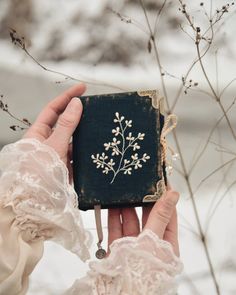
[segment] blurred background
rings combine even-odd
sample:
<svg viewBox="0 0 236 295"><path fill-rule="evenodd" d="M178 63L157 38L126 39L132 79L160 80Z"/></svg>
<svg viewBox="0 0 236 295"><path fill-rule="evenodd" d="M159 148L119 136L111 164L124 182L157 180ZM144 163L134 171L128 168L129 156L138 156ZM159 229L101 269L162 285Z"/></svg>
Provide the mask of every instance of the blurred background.
<svg viewBox="0 0 236 295"><path fill-rule="evenodd" d="M39 112L47 102L68 87L82 80L88 84L87 94L96 94L147 89L158 89L165 98L166 112L172 111L180 118L175 134L168 135L168 141L181 158L173 163L174 170L169 179L173 187L181 193L181 199L178 206L181 256L185 266L184 272L178 279L179 287L178 294L184 295L195 294L236 294L235 274L236 270L235 164L236 122L235 109L236 89L235 85L236 75L236 44L235 40L236 28L236 12L234 3L221 0L209 1L177 1L145 0L96 1L76 0L40 0L0 0L0 89L1 101L8 106L7 111L0 110L0 147L19 139L27 126L21 121L24 117L32 123ZM29 294L59 294L70 286L76 278L82 277L88 269L77 257L51 242L45 242L45 255L31 276ZM91 254L93 259L96 237L95 224L93 212L82 212L85 226L93 233L95 240ZM104 233L106 230L106 211L103 215Z"/></svg>

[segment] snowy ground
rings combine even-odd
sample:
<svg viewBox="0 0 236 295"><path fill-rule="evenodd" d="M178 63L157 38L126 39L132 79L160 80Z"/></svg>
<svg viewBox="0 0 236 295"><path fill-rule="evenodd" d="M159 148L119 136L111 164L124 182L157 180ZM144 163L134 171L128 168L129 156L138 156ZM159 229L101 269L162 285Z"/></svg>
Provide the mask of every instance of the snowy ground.
<svg viewBox="0 0 236 295"><path fill-rule="evenodd" d="M225 194L227 187L235 181L234 165L231 167L222 185L222 172L227 172L228 166L203 183L196 195L196 201L202 225L204 230L208 227L207 242L220 286L222 295L232 295L236 293L236 285L234 281L236 269L236 257L235 253L236 245L235 191L234 187ZM13 113L33 121L44 104L71 84L67 83L55 84L61 77L47 73L34 64L20 51L12 46L10 42L5 39L0 41L0 91ZM178 208L180 228L179 236L180 240L181 254L185 267L185 273L179 277L179 295L200 294L216 294L211 280L202 245L196 234L197 230L196 223L191 204L185 185L178 173L174 172L170 179L171 184L181 193L181 198ZM142 62L133 64L127 67L105 63L95 67L89 64L66 60L58 63L49 60L44 62L48 67L86 80L93 79L117 86L123 90L149 89L160 88L160 80L155 64L150 62L150 57L142 55L138 57ZM190 167L197 147L202 147L211 127L221 115L219 108L215 102L204 94L190 91L188 95L182 96L174 112L180 117L177 132L187 167ZM28 295L57 295L70 286L76 278L83 276L87 270L87 266L83 264L72 254L52 243L46 242L44 255L31 277ZM166 70L179 76L186 71L187 66L192 59L194 50L185 39L180 43L175 35L164 36L160 45L163 56L162 60ZM219 72L219 88L223 87L236 75L235 68L235 49L236 43L232 41L235 33L235 19L231 18L225 40L232 40L220 52L218 64ZM230 159L231 155L219 152L214 144L210 144L190 179L194 190L201 180L220 165ZM14 122L4 113L0 113L0 147L21 137L21 133L16 133L7 128ZM212 140L234 151L235 145L228 130L226 123L222 121ZM37 44L33 50L37 55L40 50L44 50L44 38L51 35L46 31L47 26L51 28L61 22L64 17L60 14L52 25L52 20L44 25L38 35ZM87 94L122 91L105 85L97 86L89 84ZM82 212L85 225L96 236L93 212ZM168 91L170 100L174 98L179 80L167 78ZM197 80L203 89L208 90L198 66L191 75L192 80ZM215 84L215 73L214 56L204 61L212 79ZM235 97L235 85L225 95L224 105L228 106L231 102L230 98ZM94 10L87 5L87 14L94 18L101 8L93 6ZM208 219L216 202L223 200L208 225ZM72 48L77 46L72 34L67 36L67 44ZM228 114L235 129L236 124L235 107ZM43 16L46 12L46 8L41 6L37 9ZM106 211L103 215L104 232L106 229ZM73 14L73 9L65 9L65 14ZM67 7L65 1L60 2ZM91 251L92 257L95 246ZM45 5L50 2L44 1ZM70 2L76 5L75 1Z"/></svg>

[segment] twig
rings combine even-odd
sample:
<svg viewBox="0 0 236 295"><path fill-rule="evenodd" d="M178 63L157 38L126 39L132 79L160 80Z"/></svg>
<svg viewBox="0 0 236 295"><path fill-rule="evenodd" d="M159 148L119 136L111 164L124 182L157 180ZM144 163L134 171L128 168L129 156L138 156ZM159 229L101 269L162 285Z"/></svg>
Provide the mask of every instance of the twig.
<svg viewBox="0 0 236 295"><path fill-rule="evenodd" d="M135 26L140 30L147 35L149 35L149 34L138 21L125 15L110 8L107 8L108 10L114 14L123 22L127 24L131 24Z"/></svg>
<svg viewBox="0 0 236 295"><path fill-rule="evenodd" d="M200 27L196 27L193 22L189 14L186 9L186 4L184 4L182 0L179 0L180 3L182 8L182 12L184 13L185 17L187 20L195 35L195 41L197 52L198 60L204 76L210 88L215 99L219 105L224 115L229 128L234 140L236 140L236 135L228 117L225 110L223 105L220 99L212 85L212 84L206 72L206 70L203 64L202 57L200 51L200 44L201 40L203 40L208 41L210 45L211 44L214 37L214 33L213 26L222 19L223 15L227 12L230 6L229 4L224 5L220 10L217 10L215 19L214 21L214 16L210 21L210 25L208 29L206 30L204 34L201 34L201 30ZM211 30L211 35L210 39L205 37L206 33L210 30Z"/></svg>
<svg viewBox="0 0 236 295"><path fill-rule="evenodd" d="M224 93L228 88L228 87L236 81L236 78L235 78L231 80L222 90L219 95L220 99Z"/></svg>
<svg viewBox="0 0 236 295"><path fill-rule="evenodd" d="M201 58L200 55L199 43L196 44L197 50L197 51L201 68L208 84L215 98L221 109L223 113L229 128L234 139L235 141L236 139L236 135L232 126L222 103L219 96L218 96L211 83L207 74Z"/></svg>
<svg viewBox="0 0 236 295"><path fill-rule="evenodd" d="M18 125L11 125L10 127L13 131L22 130L28 129L31 125L31 124L28 119L25 118L21 119L19 118L15 115L9 110L8 104L4 103L2 99L3 97L3 95L0 95L0 109L4 112L5 112L12 118L18 122L19 122L27 127L23 127Z"/></svg>
<svg viewBox="0 0 236 295"><path fill-rule="evenodd" d="M212 212L209 217L208 222L207 228L206 229L206 233L210 225L210 222L217 209L227 195L227 193L231 190L234 185L236 185L236 180L232 182L226 190L222 196L218 201L215 206L212 210Z"/></svg>
<svg viewBox="0 0 236 295"><path fill-rule="evenodd" d="M235 161L236 159L236 157L233 158L221 165L215 169L209 174L201 180L201 181L197 186L194 192L195 195L196 193L202 185L205 182L216 173L229 164Z"/></svg>
<svg viewBox="0 0 236 295"><path fill-rule="evenodd" d="M166 4L167 0L164 0L160 8L161 9L158 9L155 21L154 30L154 32L153 32L156 37L156 35L158 26L159 20L160 22L161 15L163 11Z"/></svg>
<svg viewBox="0 0 236 295"><path fill-rule="evenodd" d="M220 123L224 117L224 115L222 115L218 120L209 133L208 137L207 138L206 142L204 146L199 154L197 158L194 162L189 170L189 174L191 175L195 167L203 155L209 143L210 139L212 136L215 130ZM236 97L233 102L231 104L226 111L227 112L232 108L236 101Z"/></svg>
<svg viewBox="0 0 236 295"><path fill-rule="evenodd" d="M216 279L215 271L213 267L205 237L200 220L194 196L185 164L179 143L176 132L174 129L173 134L179 156L184 176L190 196L191 202L193 207L194 213L196 219L197 225L201 240L202 241L207 260L209 266L211 277L212 277L217 294L220 295L220 292L218 283ZM154 48L155 55L161 79L162 87L164 95L166 99L167 109L169 110L166 112L170 113L171 111L164 79L161 73L162 73L162 67L158 51L156 44L155 35L154 37L153 32L148 18L146 9L142 0L139 0L141 6L145 16L148 28L149 28L150 34L150 40L152 41ZM198 31L198 29L195 30Z"/></svg>
<svg viewBox="0 0 236 295"><path fill-rule="evenodd" d="M10 36L13 44L14 44L22 49L28 57L42 69L48 72L59 75L63 77L67 80L70 80L99 86L105 86L114 88L120 90L124 91L125 89L118 87L114 85L105 83L103 82L92 80L90 78L90 81L85 80L76 78L68 74L67 74L51 69L48 68L39 62L28 50L25 43L24 37L20 37L15 29L10 29ZM57 83L59 83L58 80Z"/></svg>

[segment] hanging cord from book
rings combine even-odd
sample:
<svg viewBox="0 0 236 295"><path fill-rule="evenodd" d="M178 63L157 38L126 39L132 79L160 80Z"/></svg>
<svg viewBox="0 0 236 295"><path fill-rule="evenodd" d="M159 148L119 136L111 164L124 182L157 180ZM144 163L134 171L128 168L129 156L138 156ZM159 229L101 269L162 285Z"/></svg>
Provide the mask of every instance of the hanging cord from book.
<svg viewBox="0 0 236 295"><path fill-rule="evenodd" d="M175 160L178 158L178 154L176 154L173 148L169 146L167 142L166 137L177 125L177 116L173 114L170 114L166 119L161 133L160 140L162 147L161 160L162 166L164 162L166 165L166 169L169 174L171 174L173 169L172 164L172 159ZM171 161L169 161L167 156L168 150L169 149L170 150L172 157Z"/></svg>
<svg viewBox="0 0 236 295"><path fill-rule="evenodd" d="M94 208L95 215L96 227L98 239L98 244L97 242L98 249L95 254L95 256L99 259L103 259L106 255L107 254L105 250L103 249L101 244L103 240L103 233L101 219L101 206L99 205L95 205Z"/></svg>

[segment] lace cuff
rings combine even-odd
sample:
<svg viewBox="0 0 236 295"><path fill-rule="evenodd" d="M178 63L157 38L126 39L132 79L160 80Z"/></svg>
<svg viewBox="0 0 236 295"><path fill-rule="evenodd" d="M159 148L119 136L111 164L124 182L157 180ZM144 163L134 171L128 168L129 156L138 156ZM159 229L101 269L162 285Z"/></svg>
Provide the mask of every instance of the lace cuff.
<svg viewBox="0 0 236 295"><path fill-rule="evenodd" d="M111 247L111 253L109 257L100 262L90 262L90 270L85 278L76 281L72 287L65 295L74 295L81 294L86 295L91 294L96 295L100 294L113 295L128 295L132 294L139 295L143 294L156 295L165 295L176 294L176 289L174 277L182 271L183 266L179 258L175 256L171 245L167 242L160 239L150 230L144 230L137 238L131 237L124 238L114 241Z"/></svg>
<svg viewBox="0 0 236 295"><path fill-rule="evenodd" d="M16 225L22 229L25 240L33 240L39 238L49 239L55 241L76 254L84 261L89 258L89 253L88 249L91 244L91 234L84 229L78 208L77 197L73 187L69 184L68 171L66 167L54 150L48 146L34 139L23 139L15 143L5 146L0 153L0 206L4 207L11 206L16 216Z"/></svg>

